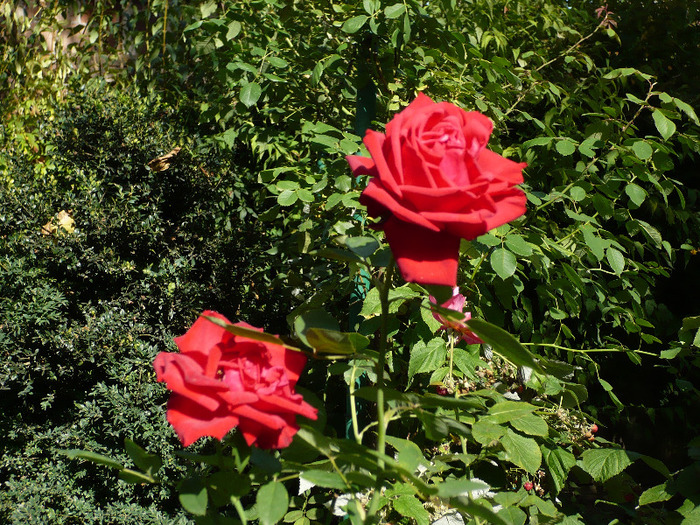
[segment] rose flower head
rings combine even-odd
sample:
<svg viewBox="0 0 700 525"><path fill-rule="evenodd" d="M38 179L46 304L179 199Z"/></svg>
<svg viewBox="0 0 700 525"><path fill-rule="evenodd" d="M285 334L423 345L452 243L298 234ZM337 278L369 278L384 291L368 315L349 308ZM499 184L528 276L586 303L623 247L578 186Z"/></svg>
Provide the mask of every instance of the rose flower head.
<svg viewBox="0 0 700 525"><path fill-rule="evenodd" d="M431 285L456 286L460 239L473 239L524 214L526 197L516 185L523 183L522 170L527 164L513 162L485 148L494 126L489 118L478 112L468 112L448 102L435 103L422 92L409 106L399 113L387 124L385 133L368 130L363 140L372 158L351 155L347 158L354 175L371 175L370 180L359 201L367 206L369 216L381 218L378 228L383 230L405 281Z"/></svg>
<svg viewBox="0 0 700 525"><path fill-rule="evenodd" d="M306 356L277 344L259 341L235 335L204 317L199 317L185 335L174 339L181 353L160 352L153 363L158 381L163 381L172 392L168 402L167 418L185 447L202 437L211 436L221 440L232 428L237 427L248 444L265 449L288 447L299 428L295 416L300 415L316 420L318 411L303 400L302 396L293 390L306 362ZM229 323L224 316L212 311L204 311L201 316L211 316ZM244 322L234 325L257 330Z"/></svg>
<svg viewBox="0 0 700 525"><path fill-rule="evenodd" d="M463 318L459 320L452 317L445 316L433 309L433 317L442 324L440 330L450 330L461 335L459 336L468 344L483 344L484 342L472 331L466 326L465 322L471 319L471 312L464 312L466 298L460 293L458 287L454 287L452 297L442 304L441 307L461 313L463 313ZM431 295L429 299L432 303L437 304L436 298Z"/></svg>

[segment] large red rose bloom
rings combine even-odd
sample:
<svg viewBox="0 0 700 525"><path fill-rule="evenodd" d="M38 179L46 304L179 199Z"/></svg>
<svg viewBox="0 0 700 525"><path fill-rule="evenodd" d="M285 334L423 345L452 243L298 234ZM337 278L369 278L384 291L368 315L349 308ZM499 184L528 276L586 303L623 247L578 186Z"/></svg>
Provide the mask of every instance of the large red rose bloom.
<svg viewBox="0 0 700 525"><path fill-rule="evenodd" d="M368 130L363 140L372 158L349 155L347 159L354 174L372 176L359 201L367 207L370 216L384 219L378 226L383 230L405 281L436 285L456 286L460 238L473 239L525 213L525 195L516 185L523 182L522 171L526 164L513 162L485 148L494 125L487 117L477 112L467 112L449 103L435 103L427 96L419 94L416 100L386 124L386 134Z"/></svg>
<svg viewBox="0 0 700 525"><path fill-rule="evenodd" d="M267 449L288 447L299 428L295 416L301 415L311 419L317 419L317 410L304 401L301 395L293 391L306 362L306 355L281 346L234 335L203 317L199 317L185 335L174 339L181 353L159 353L154 362L158 382L163 381L172 392L168 403L167 418L177 433L183 445L188 446L205 435L221 439L233 428L237 427L248 444ZM229 322L224 316L212 311L206 311L201 315L213 317ZM244 322L235 325L255 329Z"/></svg>

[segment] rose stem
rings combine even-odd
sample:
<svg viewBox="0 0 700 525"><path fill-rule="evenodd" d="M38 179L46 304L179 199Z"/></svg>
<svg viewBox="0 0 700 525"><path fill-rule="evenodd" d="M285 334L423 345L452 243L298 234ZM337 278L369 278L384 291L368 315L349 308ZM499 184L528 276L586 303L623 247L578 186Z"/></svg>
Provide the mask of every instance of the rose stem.
<svg viewBox="0 0 700 525"><path fill-rule="evenodd" d="M384 399L384 370L386 362L387 343L388 333L389 301L388 299L394 267L394 259L392 257L386 269L384 277L384 283L379 286L381 310L381 318L379 348L379 356L376 365L377 385L377 418L378 426L377 443L376 448L380 456L378 460L378 465L380 472L384 469L384 461L381 457L385 452L386 431ZM374 516L378 504L381 491L382 477L380 473L368 513L370 516Z"/></svg>

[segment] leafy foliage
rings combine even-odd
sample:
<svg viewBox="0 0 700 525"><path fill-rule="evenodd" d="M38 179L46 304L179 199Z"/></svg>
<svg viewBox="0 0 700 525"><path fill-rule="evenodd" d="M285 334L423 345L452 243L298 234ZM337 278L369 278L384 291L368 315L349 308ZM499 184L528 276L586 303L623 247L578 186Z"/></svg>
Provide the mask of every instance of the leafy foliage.
<svg viewBox="0 0 700 525"><path fill-rule="evenodd" d="M660 38L643 17L695 12L667 2L647 6L623 0L598 13L589 2L429 2L368 0L344 3L261 0L192 3L154 0L147 4L122 2L120 10L97 1L91 8L49 2L33 20L18 15L19 2L3 2L0 79L12 88L2 98L4 152L0 156L4 199L0 215L2 311L0 386L5 390L0 425L7 437L0 466L7 491L0 496L0 517L11 523L66 523L78 515L83 522L156 523L188 521L179 505L206 524L218 513L232 519L306 523L329 521L334 509L360 524L368 504L388 520L427 522L446 513L437 497L466 516L494 523L577 523L590 516L587 487L597 483L595 498L610 503L600 517L654 523L696 516L698 339L696 271L698 245L698 118L691 105L694 56L667 64L679 41ZM357 197L363 182L350 179L344 157L362 150L360 136L412 100L417 90L486 113L497 126L489 147L514 160L526 161L527 216L462 246L461 286L476 320L470 325L496 352L445 339L429 311L425 289L388 280L389 253L365 224ZM327 418L301 431L294 445L278 456L244 449L234 435L214 452L208 443L178 458L162 413L163 393L150 374L151 358L206 307L283 334L290 331L318 357L306 381ZM396 462L364 445L378 437L366 425L378 400L377 349L384 314L388 334L386 404L393 418L386 443ZM104 472L50 451L55 447L145 479L164 481L155 490L107 481ZM51 52L41 31L58 31L75 12L90 15L67 46ZM181 147L164 171L150 170L148 162ZM305 491L275 478L299 471ZM676 22L694 44L695 24ZM335 500L332 493L365 494L358 500ZM384 481L386 490L372 501L371 490ZM186 468L190 477L172 490ZM115 85L87 79L108 77ZM594 437L591 418L602 427Z"/></svg>

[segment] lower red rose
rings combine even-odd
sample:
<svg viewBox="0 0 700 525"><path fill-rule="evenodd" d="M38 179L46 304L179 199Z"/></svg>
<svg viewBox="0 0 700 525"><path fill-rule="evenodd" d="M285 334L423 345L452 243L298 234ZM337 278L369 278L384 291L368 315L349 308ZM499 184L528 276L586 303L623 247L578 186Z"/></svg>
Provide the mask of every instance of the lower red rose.
<svg viewBox="0 0 700 525"><path fill-rule="evenodd" d="M317 419L317 410L303 400L302 396L294 392L295 385L306 363L306 356L282 346L234 335L203 317L199 317L185 335L174 339L181 353L159 353L154 362L157 380L165 383L172 393L168 403L167 418L185 447L202 437L209 436L221 439L234 427L238 428L248 444L267 449L288 447L299 428L296 422L297 414L312 419ZM213 317L229 322L224 316L212 311L206 311L201 315ZM239 326L256 329L245 323L235 323Z"/></svg>

